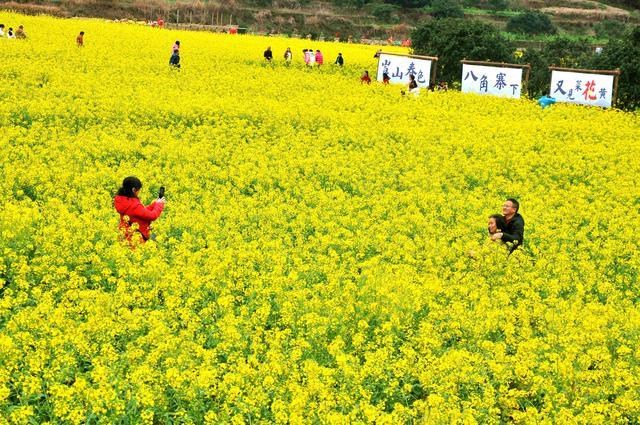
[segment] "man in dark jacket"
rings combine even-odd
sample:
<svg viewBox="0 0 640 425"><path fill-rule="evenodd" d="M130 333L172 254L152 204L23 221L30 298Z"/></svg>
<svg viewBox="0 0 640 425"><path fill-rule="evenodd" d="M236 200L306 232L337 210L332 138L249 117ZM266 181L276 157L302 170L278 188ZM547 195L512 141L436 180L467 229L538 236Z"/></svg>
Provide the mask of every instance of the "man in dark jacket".
<svg viewBox="0 0 640 425"><path fill-rule="evenodd" d="M269 62L272 60L273 56L273 54L271 50L271 47L267 47L267 48L264 53L264 58Z"/></svg>
<svg viewBox="0 0 640 425"><path fill-rule="evenodd" d="M512 198L508 198L502 206L503 215L506 221L506 226L503 232L498 232L491 236L492 240L497 240L499 239L506 243L512 243L512 244L508 251L513 252L517 247L522 245L524 240L524 227L525 225L523 217L518 213L519 207L518 201Z"/></svg>

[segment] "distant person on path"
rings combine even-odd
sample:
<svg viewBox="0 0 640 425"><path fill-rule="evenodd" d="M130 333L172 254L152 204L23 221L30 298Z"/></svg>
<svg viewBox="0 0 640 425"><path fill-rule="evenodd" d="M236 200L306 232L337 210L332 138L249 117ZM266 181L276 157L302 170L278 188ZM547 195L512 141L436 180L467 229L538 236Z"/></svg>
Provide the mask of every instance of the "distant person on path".
<svg viewBox="0 0 640 425"><path fill-rule="evenodd" d="M342 54L343 53L338 53L338 55L336 59L335 64L336 64L341 67L344 65L344 60Z"/></svg>
<svg viewBox="0 0 640 425"><path fill-rule="evenodd" d="M81 31L78 36L77 35L76 42L78 47L83 47L84 43L83 39L84 37L84 31Z"/></svg>
<svg viewBox="0 0 640 425"><path fill-rule="evenodd" d="M538 104L544 109L549 106L557 102L555 98L550 96L549 92L545 92L543 96L538 99Z"/></svg>
<svg viewBox="0 0 640 425"><path fill-rule="evenodd" d="M371 79L367 70L365 70L360 80L361 80L361 84L366 83L370 85L371 83Z"/></svg>
<svg viewBox="0 0 640 425"><path fill-rule="evenodd" d="M374 58L379 58L382 52L382 49L380 49L374 54Z"/></svg>
<svg viewBox="0 0 640 425"><path fill-rule="evenodd" d="M24 31L23 25L19 25L18 29L15 34L15 37L18 39L26 39L27 37L25 32Z"/></svg>
<svg viewBox="0 0 640 425"><path fill-rule="evenodd" d="M180 41L176 41L172 47L172 53L177 52L179 52L180 46Z"/></svg>
<svg viewBox="0 0 640 425"><path fill-rule="evenodd" d="M138 196L142 186L141 181L135 177L131 176L124 179L121 187L114 198L114 206L116 210L120 215L120 221L119 228L124 234L126 238L129 242L136 231L142 236L142 240L146 241L152 237L150 224L160 216L166 203L166 199L163 197L157 199L146 208L141 202ZM137 229L132 229L133 224L137 224Z"/></svg>
<svg viewBox="0 0 640 425"><path fill-rule="evenodd" d="M158 17L157 22L157 24L158 28L162 29L164 26L164 20L162 18Z"/></svg>
<svg viewBox="0 0 640 425"><path fill-rule="evenodd" d="M311 68L312 67L315 65L316 59L313 49L308 49L309 60L308 64Z"/></svg>
<svg viewBox="0 0 640 425"><path fill-rule="evenodd" d="M181 68L180 61L179 50L174 50L169 62L170 66L173 68L177 68L177 69Z"/></svg>
<svg viewBox="0 0 640 425"><path fill-rule="evenodd" d="M315 61L318 66L319 67L323 65L324 61L323 55L320 50L316 50L315 57Z"/></svg>
<svg viewBox="0 0 640 425"><path fill-rule="evenodd" d="M289 66L292 60L292 52L290 48L288 47L285 52L284 54L285 64Z"/></svg>
<svg viewBox="0 0 640 425"><path fill-rule="evenodd" d="M270 63L273 58L273 54L271 50L271 47L267 47L263 55L266 61L267 59L268 63L269 61Z"/></svg>
<svg viewBox="0 0 640 425"><path fill-rule="evenodd" d="M513 198L508 198L503 205L502 210L506 224L504 230L491 235L491 240L501 240L506 243L513 243L509 249L510 253L523 244L524 238L524 227L525 225L523 217L518 213L519 207L519 202Z"/></svg>

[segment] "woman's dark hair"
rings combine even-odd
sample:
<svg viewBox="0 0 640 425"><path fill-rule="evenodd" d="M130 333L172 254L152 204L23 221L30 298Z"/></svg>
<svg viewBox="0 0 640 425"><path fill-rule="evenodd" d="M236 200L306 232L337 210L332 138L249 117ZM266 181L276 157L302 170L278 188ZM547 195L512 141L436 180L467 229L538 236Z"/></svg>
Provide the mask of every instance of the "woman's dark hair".
<svg viewBox="0 0 640 425"><path fill-rule="evenodd" d="M122 187L118 190L117 195L119 196L123 196L131 198L136 196L133 191L135 189L141 189L142 185L141 181L137 178L133 176L129 176L123 180Z"/></svg>
<svg viewBox="0 0 640 425"><path fill-rule="evenodd" d="M505 217L499 214L494 214L489 217L489 218L493 218L495 220L497 229L502 230L506 229L506 222Z"/></svg>
<svg viewBox="0 0 640 425"><path fill-rule="evenodd" d="M180 41L176 41L175 44L180 45Z"/></svg>

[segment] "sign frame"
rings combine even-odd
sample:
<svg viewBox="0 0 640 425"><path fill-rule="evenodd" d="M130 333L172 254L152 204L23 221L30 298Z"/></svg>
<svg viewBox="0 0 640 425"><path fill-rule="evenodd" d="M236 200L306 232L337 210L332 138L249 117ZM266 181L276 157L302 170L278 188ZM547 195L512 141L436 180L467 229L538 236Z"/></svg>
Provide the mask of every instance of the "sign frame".
<svg viewBox="0 0 640 425"><path fill-rule="evenodd" d="M386 54L384 55L389 55L414 58L424 60L428 60L432 62L430 79L429 84L430 87L435 84L436 74L437 69L436 65L438 61L438 57L434 56L428 56L408 54L404 54L396 52L380 52L380 56L377 58L378 62L376 70L376 75L379 69L380 63L381 55Z"/></svg>
<svg viewBox="0 0 640 425"><path fill-rule="evenodd" d="M549 77L551 82L552 71L571 72L584 73L595 74L608 75L612 75L614 79L612 99L610 108L612 108L617 104L617 100L619 79L621 72L619 68L617 68L614 70L597 70L589 69L573 68L557 67L553 65L548 67L550 73ZM551 87L548 89L551 90Z"/></svg>
<svg viewBox="0 0 640 425"><path fill-rule="evenodd" d="M525 64L515 64L500 62L484 61L480 61L468 60L464 59L459 62L462 64L486 66L494 67L513 68L518 68L524 70L524 76L523 81L522 88L521 92L528 90L528 84L530 76L531 69L531 65L529 63Z"/></svg>

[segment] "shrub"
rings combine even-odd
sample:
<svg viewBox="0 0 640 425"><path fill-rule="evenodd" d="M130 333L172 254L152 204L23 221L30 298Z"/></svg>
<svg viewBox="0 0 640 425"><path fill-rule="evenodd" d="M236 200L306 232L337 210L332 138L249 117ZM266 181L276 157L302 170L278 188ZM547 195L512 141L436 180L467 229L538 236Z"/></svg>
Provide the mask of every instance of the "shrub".
<svg viewBox="0 0 640 425"><path fill-rule="evenodd" d="M527 11L522 14L510 18L507 24L507 31L514 33L520 33L532 35L543 34L554 34L558 31L547 14L545 14L538 11Z"/></svg>
<svg viewBox="0 0 640 425"><path fill-rule="evenodd" d="M464 17L464 12L459 2L454 0L433 0L431 4L431 14L434 18L438 19L449 18L460 18Z"/></svg>
<svg viewBox="0 0 640 425"><path fill-rule="evenodd" d="M597 37L602 38L620 38L624 35L626 28L627 28L625 24L619 21L607 19L597 23L594 26L594 30Z"/></svg>
<svg viewBox="0 0 640 425"><path fill-rule="evenodd" d="M400 8L399 6L390 4L374 4L371 10L371 14L380 20L388 23L391 22L398 22L397 12Z"/></svg>

